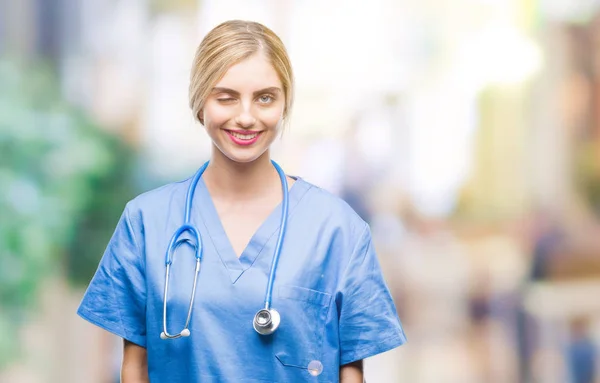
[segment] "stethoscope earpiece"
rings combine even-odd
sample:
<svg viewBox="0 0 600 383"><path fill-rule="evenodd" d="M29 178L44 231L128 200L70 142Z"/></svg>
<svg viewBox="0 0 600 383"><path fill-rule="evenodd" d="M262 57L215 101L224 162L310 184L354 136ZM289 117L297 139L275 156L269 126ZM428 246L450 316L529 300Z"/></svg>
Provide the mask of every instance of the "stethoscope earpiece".
<svg viewBox="0 0 600 383"><path fill-rule="evenodd" d="M189 329L188 328L184 328L179 334L173 335L168 335L165 331L161 332L160 337L160 338L164 340L167 339L176 339L182 337L189 337L190 335L191 334Z"/></svg>

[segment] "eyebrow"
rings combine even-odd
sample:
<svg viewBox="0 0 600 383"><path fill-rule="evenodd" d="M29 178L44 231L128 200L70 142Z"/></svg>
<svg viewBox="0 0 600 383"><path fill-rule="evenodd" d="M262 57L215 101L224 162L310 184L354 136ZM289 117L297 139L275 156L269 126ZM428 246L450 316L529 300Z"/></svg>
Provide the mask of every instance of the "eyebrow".
<svg viewBox="0 0 600 383"><path fill-rule="evenodd" d="M237 91L229 88L221 87L214 87L211 93L227 93L233 95L238 96L241 94ZM253 92L253 96L256 96L260 94L267 93L281 93L281 89L278 87L269 87Z"/></svg>

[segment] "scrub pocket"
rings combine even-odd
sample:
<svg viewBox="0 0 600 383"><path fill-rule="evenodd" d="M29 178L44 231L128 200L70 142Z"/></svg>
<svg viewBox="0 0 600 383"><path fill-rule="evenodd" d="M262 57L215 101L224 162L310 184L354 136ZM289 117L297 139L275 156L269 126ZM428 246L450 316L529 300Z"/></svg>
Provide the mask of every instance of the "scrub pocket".
<svg viewBox="0 0 600 383"><path fill-rule="evenodd" d="M311 361L320 361L322 356L322 346L326 321L331 300L330 294L297 286L285 285L278 288L277 302L274 301L273 307L281 314L281 323L279 328L275 333L274 346L275 356L284 366L306 369Z"/></svg>

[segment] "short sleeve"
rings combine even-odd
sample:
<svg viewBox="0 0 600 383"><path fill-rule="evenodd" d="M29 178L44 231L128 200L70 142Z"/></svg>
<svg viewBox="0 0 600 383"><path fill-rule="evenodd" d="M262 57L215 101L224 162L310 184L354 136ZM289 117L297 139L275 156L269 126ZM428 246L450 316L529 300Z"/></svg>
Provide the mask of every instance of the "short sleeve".
<svg viewBox="0 0 600 383"><path fill-rule="evenodd" d="M405 343L406 338L391 295L383 277L381 269L373 246L369 227L365 223L365 228L354 250L341 282L339 290L336 296L339 309L340 364L343 365L391 350Z"/></svg>
<svg viewBox="0 0 600 383"><path fill-rule="evenodd" d="M146 306L146 296L144 262L129 215L128 207L126 207L118 223L114 233L106 249L95 274L86 291L77 312L84 319L102 328L142 347L146 347L146 322L145 318ZM141 230L137 230L138 238Z"/></svg>

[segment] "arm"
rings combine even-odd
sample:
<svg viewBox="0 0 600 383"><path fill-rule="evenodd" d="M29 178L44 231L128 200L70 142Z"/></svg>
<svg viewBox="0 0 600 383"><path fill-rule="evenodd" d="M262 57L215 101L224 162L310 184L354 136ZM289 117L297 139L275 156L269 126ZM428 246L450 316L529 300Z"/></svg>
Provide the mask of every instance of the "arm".
<svg viewBox="0 0 600 383"><path fill-rule="evenodd" d="M121 373L121 383L149 383L147 363L147 353L146 349L124 339L124 352Z"/></svg>
<svg viewBox="0 0 600 383"><path fill-rule="evenodd" d="M340 367L340 383L363 383L364 376L363 375L363 364L362 359L358 361L354 362L344 365Z"/></svg>
<svg viewBox="0 0 600 383"><path fill-rule="evenodd" d="M338 309L340 356L340 381L344 383L362 383L364 379L363 366L363 360L367 358L390 350L399 346L404 343L406 339L391 296L384 279L372 242L369 226L365 223L364 228L359 240L354 246L351 257L337 288L335 296ZM355 238L354 234L349 237Z"/></svg>

